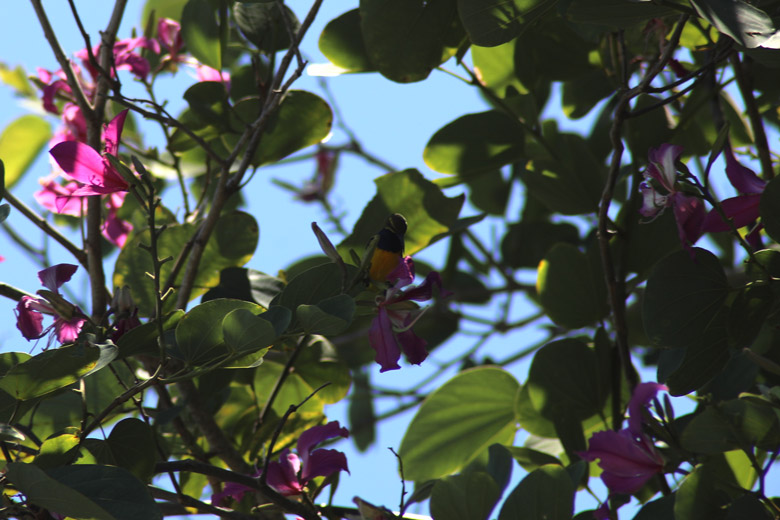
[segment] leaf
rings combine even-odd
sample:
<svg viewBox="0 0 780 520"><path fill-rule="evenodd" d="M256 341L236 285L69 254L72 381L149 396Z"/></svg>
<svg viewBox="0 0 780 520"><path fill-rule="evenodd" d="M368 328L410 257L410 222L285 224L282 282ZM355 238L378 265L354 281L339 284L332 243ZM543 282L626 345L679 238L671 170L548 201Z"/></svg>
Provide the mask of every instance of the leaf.
<svg viewBox="0 0 780 520"><path fill-rule="evenodd" d="M575 245L579 244L579 232L574 225L567 223L553 223L541 220L536 221L525 219L519 222L509 225L501 243L501 252L504 263L513 268L536 268L553 246L560 242Z"/></svg>
<svg viewBox="0 0 780 520"><path fill-rule="evenodd" d="M442 173L465 174L486 171L501 167L519 159L523 153L524 132L517 122L503 113L495 110L465 115L439 129L428 142L423 153L424 162L433 170Z"/></svg>
<svg viewBox="0 0 780 520"><path fill-rule="evenodd" d="M518 463L520 466L528 472L530 472L542 466L550 464L562 464L556 457L546 453L526 447L511 446L507 448L512 456Z"/></svg>
<svg viewBox="0 0 780 520"><path fill-rule="evenodd" d="M360 14L361 30L367 53L371 61L382 75L393 81L405 83L423 80L440 64L448 46L457 46L459 41L452 42L452 34L457 32L459 23L455 4L450 0L430 0L424 3L417 0L396 0L390 3L383 0L360 0Z"/></svg>
<svg viewBox="0 0 780 520"><path fill-rule="evenodd" d="M768 235L777 242L780 242L780 181L774 178L768 182L761 195L759 207L762 222Z"/></svg>
<svg viewBox="0 0 780 520"><path fill-rule="evenodd" d="M115 520L115 517L82 494L67 485L61 483L47 475L43 470L35 465L18 462L11 462L6 467L6 475L14 487L25 495L29 502L57 513L78 519L101 520Z"/></svg>
<svg viewBox="0 0 780 520"><path fill-rule="evenodd" d="M553 246L539 264L536 286L540 301L545 311L555 323L570 329L579 328L593 323L606 315L608 308L604 278L596 255L583 253L576 247L567 243L560 243Z"/></svg>
<svg viewBox="0 0 780 520"><path fill-rule="evenodd" d="M514 437L515 429L514 401L520 386L513 376L501 369L493 367L479 367L462 372L436 390L424 401L408 428L401 443L399 455L404 462L405 478L419 482L447 475L463 467L492 444L506 442Z"/></svg>
<svg viewBox="0 0 780 520"><path fill-rule="evenodd" d="M258 305L238 300L231 300L219 299L206 302L191 309L179 322L175 330L176 346L170 351L171 355L184 361L189 365L201 365L212 362L231 353L226 344L225 331L229 333L231 339L240 343L241 337L234 337L234 327L224 327L223 322L227 316L237 309L244 309L259 315L264 309ZM240 331L235 331L236 336Z"/></svg>
<svg viewBox="0 0 780 520"><path fill-rule="evenodd" d="M328 263L310 268L292 279L280 294L274 304L283 306L295 312L301 305L315 305L325 300L339 295L343 284L341 272L336 264ZM354 276L355 269L353 267L347 276Z"/></svg>
<svg viewBox="0 0 780 520"><path fill-rule="evenodd" d="M0 389L19 400L26 400L41 396L65 387L94 372L104 367L117 356L118 349L113 345L89 346L85 344L75 344L45 351L11 368L0 380Z"/></svg>
<svg viewBox="0 0 780 520"><path fill-rule="evenodd" d="M530 367L526 384L533 407L551 421L560 416L565 416L581 421L598 413L604 407L609 390L608 383L601 381L599 362L595 352L578 339L570 338L552 342L546 345L535 354Z"/></svg>
<svg viewBox="0 0 780 520"><path fill-rule="evenodd" d="M699 464L681 482L677 491L674 506L674 517L689 520L715 520L724 519L726 514L722 507L727 501L725 494L716 488L716 477L713 470L705 464Z"/></svg>
<svg viewBox="0 0 780 520"><path fill-rule="evenodd" d="M169 18L177 21L181 20L183 9L187 2L187 0L147 0L145 3L140 22L140 26L144 26L147 22L153 10L158 20L159 18Z"/></svg>
<svg viewBox="0 0 780 520"><path fill-rule="evenodd" d="M686 251L680 251L671 254L658 263L649 278L643 301L643 320L646 333L654 345L666 347L683 347L694 342L703 335L707 328L714 325L729 291L729 286L724 272L716 256L702 248L694 248L695 259Z"/></svg>
<svg viewBox="0 0 780 520"><path fill-rule="evenodd" d="M117 358L119 360L140 354L160 354L160 347L158 341L158 336L159 326L156 319L143 324L130 330L121 336L117 342L119 350ZM162 329L164 332L174 329L185 313L184 311L179 309L164 316Z"/></svg>
<svg viewBox="0 0 780 520"><path fill-rule="evenodd" d="M349 258L349 250L354 249L360 255L370 238L380 231L389 215L396 212L403 214L409 224L405 239L405 255L412 255L444 236L454 227L464 200L463 196L449 198L445 196L440 188L423 177L419 171L411 169L387 174L375 179L377 194L365 207L352 232L337 248L342 257Z"/></svg>
<svg viewBox="0 0 780 520"><path fill-rule="evenodd" d="M329 336L341 333L351 324L355 309L355 301L350 295L341 294L321 301L315 305L302 305L297 308L296 314L306 334L318 334Z"/></svg>
<svg viewBox="0 0 780 520"><path fill-rule="evenodd" d="M136 520L140 518L151 520L162 520L162 515L157 505L144 484L135 477L126 469L119 467L92 465L75 465L52 469L47 472L49 476L62 485L66 485L85 496L93 503L110 513L111 517L117 520Z"/></svg>
<svg viewBox="0 0 780 520"><path fill-rule="evenodd" d="M623 0L571 0L565 12L566 16L575 22L586 24L601 24L618 28L628 28L634 25L643 24L648 20L654 18L661 18L678 13L674 9L645 1L635 2L627 2Z"/></svg>
<svg viewBox="0 0 780 520"><path fill-rule="evenodd" d="M376 434L376 416L373 399L371 393L369 380L367 375L362 372L356 372L354 376L354 388L351 394L348 409L349 427L351 438L354 442L356 447L359 451L364 452L374 442Z"/></svg>
<svg viewBox="0 0 780 520"><path fill-rule="evenodd" d="M191 297L193 299L206 292L209 288L218 284L220 271L227 267L241 266L250 259L256 248L259 237L259 229L254 218L246 213L236 211L222 214L207 244L200 262ZM139 316L149 316L154 312L156 299L153 283L145 273L154 271L149 252L138 246L150 243L149 231L144 231L133 235L120 253L116 261L113 281L115 287L129 286L134 300L139 309ZM188 242L198 230L198 226L194 224L170 224L158 238L158 255L162 258L168 257L177 258L186 247ZM161 268L161 280L167 280L170 275L173 262L166 262ZM175 303L175 296L166 301L165 310L171 310ZM184 270L179 270L179 277L173 283L174 287L178 285Z"/></svg>
<svg viewBox="0 0 780 520"><path fill-rule="evenodd" d="M729 357L728 344L728 336L725 311L713 316L713 324L697 337L691 339L688 345L684 350L684 355L679 365L665 380L670 394L675 396L684 395L699 389L719 374L728 361Z"/></svg>
<svg viewBox="0 0 780 520"><path fill-rule="evenodd" d="M499 487L489 474L479 471L446 477L436 482L431 493L430 504L431 517L435 520L472 520L487 519L494 506L501 495Z"/></svg>
<svg viewBox="0 0 780 520"><path fill-rule="evenodd" d="M212 5L208 0L189 0L183 9L181 17L181 35L189 51L198 61L215 69L222 70L222 53L219 28Z"/></svg>
<svg viewBox="0 0 780 520"><path fill-rule="evenodd" d="M232 350L238 353L250 353L271 346L289 324L292 316L291 312L283 307L277 306L267 312L258 315L257 309L253 309L240 307L228 313L222 321L223 333L226 345Z"/></svg>
<svg viewBox="0 0 780 520"><path fill-rule="evenodd" d="M218 285L210 290L203 296L202 301L221 298L239 299L256 303L266 308L270 306L271 302L283 289L285 284L281 279L253 269L234 267L227 267L220 272L220 281Z"/></svg>
<svg viewBox="0 0 780 520"><path fill-rule="evenodd" d="M300 90L290 90L287 94L278 109L271 116L259 146L252 160L254 167L273 163L299 150L321 142L330 134L333 120L333 113L327 102L313 93ZM245 124L252 124L261 111L258 98L249 98L239 102L234 110L241 118ZM232 145L238 142L238 136L231 136L227 143Z"/></svg>
<svg viewBox="0 0 780 520"><path fill-rule="evenodd" d="M143 482L150 482L154 474L154 469L157 458L153 429L143 421L135 418L126 418L114 426L107 440L107 444L111 451L114 461L113 465L125 468Z"/></svg>
<svg viewBox="0 0 780 520"><path fill-rule="evenodd" d="M19 181L51 138L52 134L49 122L38 116L30 114L19 117L13 121L5 128L0 136L0 159L4 161L5 171L5 188L10 189Z"/></svg>
<svg viewBox="0 0 780 520"><path fill-rule="evenodd" d="M211 125L224 131L229 129L230 107L228 101L228 96L226 88L223 83L212 81L203 81L194 84L185 91L183 97L188 104L192 113L205 125Z"/></svg>
<svg viewBox="0 0 780 520"><path fill-rule="evenodd" d="M353 9L329 21L321 33L319 40L319 49L328 60L335 65L350 72L366 72L375 70L366 50L360 25L360 9Z"/></svg>
<svg viewBox="0 0 780 520"><path fill-rule="evenodd" d="M729 36L742 46L749 48L754 48L760 46L768 46L772 48L778 48L777 43L769 40L776 40L772 38L777 32L771 17L764 11L742 0L690 0L692 4L701 17L708 21L720 32Z"/></svg>
<svg viewBox="0 0 780 520"><path fill-rule="evenodd" d="M458 0L458 9L461 20L473 44L488 47L493 47L510 41L520 34L526 24L530 24L555 6L556 2L552 0Z"/></svg>
<svg viewBox="0 0 780 520"><path fill-rule="evenodd" d="M290 30L294 35L298 31L300 24L294 12L288 6L274 2L240 2L233 3L233 12L236 23L246 39L253 44L260 50L267 53L271 53L289 48L291 43L289 35ZM285 13L283 16L280 6L284 8ZM290 21L285 22L284 16ZM288 22L291 28L286 27Z"/></svg>
<svg viewBox="0 0 780 520"><path fill-rule="evenodd" d="M565 468L559 465L545 465L533 471L520 482L507 498L499 514L498 520L535 520L539 519L552 520L570 520L573 513L575 488Z"/></svg>

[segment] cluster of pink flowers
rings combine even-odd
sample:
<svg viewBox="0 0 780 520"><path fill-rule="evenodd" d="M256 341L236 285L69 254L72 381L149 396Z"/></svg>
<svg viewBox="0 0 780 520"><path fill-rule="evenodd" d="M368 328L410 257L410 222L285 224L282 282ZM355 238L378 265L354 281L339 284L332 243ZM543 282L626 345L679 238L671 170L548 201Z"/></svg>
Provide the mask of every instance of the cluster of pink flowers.
<svg viewBox="0 0 780 520"><path fill-rule="evenodd" d="M45 110L60 117L62 123L50 143L50 152L55 162L53 174L40 180L42 188L34 195L39 204L52 212L79 217L85 212L84 197L95 195L104 195L105 216L103 230L104 237L119 248L123 247L132 228L130 223L119 218L118 211L123 204L129 184L111 165L106 157L86 145L86 120L80 108L72 99L72 89L63 70L52 72L39 67L37 76L43 85L42 102ZM138 49L146 49L159 55L164 47L169 53L161 57L161 66L170 66L174 71L177 63L188 63L195 67L199 81L214 81L229 82L229 75L180 55L183 45L179 23L165 18L159 20L157 30L158 38L136 37L117 41L113 48L114 68L109 72L114 75L114 70L127 70L137 79L145 81L151 72L149 61L138 53ZM100 45L90 52L85 48L75 54L82 65L73 62L72 67L80 87L88 99L93 98L99 72L91 58L99 57ZM127 114L126 110L119 114L107 125L103 134L105 154L116 155L123 126ZM56 102L58 97L66 99L60 108ZM62 176L63 182L56 181Z"/></svg>

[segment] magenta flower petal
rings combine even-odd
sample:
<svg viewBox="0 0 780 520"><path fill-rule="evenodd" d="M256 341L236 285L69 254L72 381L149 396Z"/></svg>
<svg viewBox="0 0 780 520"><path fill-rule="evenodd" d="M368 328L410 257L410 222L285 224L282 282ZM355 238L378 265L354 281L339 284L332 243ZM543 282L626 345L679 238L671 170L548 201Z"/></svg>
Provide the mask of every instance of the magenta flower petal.
<svg viewBox="0 0 780 520"><path fill-rule="evenodd" d="M326 440L337 437L349 438L349 432L347 428L341 427L338 421L333 421L323 425L314 426L303 432L299 438L297 444L297 450L301 458L302 463L304 467L307 465L308 457L316 445Z"/></svg>
<svg viewBox="0 0 780 520"><path fill-rule="evenodd" d="M27 340L31 340L40 338L43 330L42 325L43 315L32 308L31 304L35 299L28 296L23 296L17 305L15 311L17 318L17 327Z"/></svg>
<svg viewBox="0 0 780 520"><path fill-rule="evenodd" d="M609 489L614 492L630 494L637 491L654 475L663 470L663 458L653 445L645 438L636 439L629 430L625 429L618 432L610 431L597 432L590 438L588 451L579 453L584 460L592 461L599 459L598 465L603 469L602 479Z"/></svg>
<svg viewBox="0 0 780 520"><path fill-rule="evenodd" d="M420 285L404 292L403 295L393 301L404 301L408 300L421 301L432 299L434 287L439 287L441 297L446 297L452 295L452 293L442 288L442 282L440 274L435 271L431 271Z"/></svg>
<svg viewBox="0 0 780 520"><path fill-rule="evenodd" d="M54 328L57 339L62 343L67 343L74 342L77 338L86 320L86 319L78 317L74 317L66 321L64 318L57 318L54 323Z"/></svg>
<svg viewBox="0 0 780 520"><path fill-rule="evenodd" d="M375 360L381 367L380 372L384 372L390 370L401 369L397 362L400 358L400 350L392 328L392 325L387 311L384 307L380 307L377 316L372 322L369 332L369 342L376 352Z"/></svg>
<svg viewBox="0 0 780 520"><path fill-rule="evenodd" d="M171 19L165 18L159 18L157 29L158 36L163 45L166 47L173 58L177 55L183 44L183 40L181 34L181 28L179 23Z"/></svg>
<svg viewBox="0 0 780 520"><path fill-rule="evenodd" d="M297 495L302 492L303 486L299 481L297 475L301 467L301 463L298 456L285 449L280 455L279 461L273 461L269 463L266 483L280 493L286 496Z"/></svg>
<svg viewBox="0 0 780 520"><path fill-rule="evenodd" d="M409 363L416 365L420 364L427 358L428 354L426 347L427 343L425 340L419 337L410 329L403 332L397 333L398 340Z"/></svg>
<svg viewBox="0 0 780 520"><path fill-rule="evenodd" d="M71 279L72 276L78 268L75 264L58 264L40 271L39 270L38 276L39 280L43 286L53 292L58 292L59 287Z"/></svg>
<svg viewBox="0 0 780 520"><path fill-rule="evenodd" d="M413 260L410 256L406 256L399 261L398 266L392 271L388 275L387 279L393 283L393 289L397 290L410 284L413 282L415 275L415 269Z"/></svg>
<svg viewBox="0 0 780 520"><path fill-rule="evenodd" d="M701 237L703 230L702 228L706 214L703 202L698 198L685 195L678 192L670 195L678 231L679 237L684 248L691 250L692 245Z"/></svg>
<svg viewBox="0 0 780 520"><path fill-rule="evenodd" d="M331 449L317 449L312 452L303 467L301 478L301 482L308 482L312 479L319 476L326 477L336 472L343 470L349 472L347 461L345 454L339 451Z"/></svg>
<svg viewBox="0 0 780 520"><path fill-rule="evenodd" d="M58 144L49 151L51 155L63 171L75 180L84 184L91 185L102 181L104 174L104 161L100 154L88 145L79 142L71 141L66 141Z"/></svg>
<svg viewBox="0 0 780 520"><path fill-rule="evenodd" d="M71 195L78 187L77 182L71 182L63 186L50 180L42 181L42 188L33 194L36 201L43 207L52 212L62 214L80 217L83 213L83 198Z"/></svg>
<svg viewBox="0 0 780 520"><path fill-rule="evenodd" d="M753 171L738 162L730 146L727 146L724 151L724 155L726 160L726 173L730 182L739 193L746 194L757 194L762 193L767 183L758 177Z"/></svg>
<svg viewBox="0 0 780 520"><path fill-rule="evenodd" d="M234 482L228 482L224 484L222 491L212 495L211 500L211 505L219 506L223 504L225 499L232 498L237 501L241 500L246 492L251 491L250 487Z"/></svg>
<svg viewBox="0 0 780 520"><path fill-rule="evenodd" d="M629 415L628 426L629 431L636 435L642 434L642 411L652 400L659 391L665 391L669 389L666 386L658 383L649 382L645 382L637 385L634 390L628 406L628 411Z"/></svg>
<svg viewBox="0 0 780 520"><path fill-rule="evenodd" d="M674 191L674 186L676 179L676 162L682 154L683 148L678 145L673 145L666 143L659 147L650 150L648 154L650 163L647 169L646 174L655 179L665 188L669 191Z"/></svg>
<svg viewBox="0 0 780 520"><path fill-rule="evenodd" d="M761 193L755 193L730 198L722 201L721 205L724 212L727 217L733 220L733 224L737 229L750 224L759 217L759 208ZM708 232L715 232L728 231L732 228L723 220L717 211L712 210L706 215L703 225L703 231Z"/></svg>
<svg viewBox="0 0 780 520"><path fill-rule="evenodd" d="M118 114L106 125L103 136L105 143L105 152L113 155L117 155L118 147L120 138L129 109L125 109Z"/></svg>

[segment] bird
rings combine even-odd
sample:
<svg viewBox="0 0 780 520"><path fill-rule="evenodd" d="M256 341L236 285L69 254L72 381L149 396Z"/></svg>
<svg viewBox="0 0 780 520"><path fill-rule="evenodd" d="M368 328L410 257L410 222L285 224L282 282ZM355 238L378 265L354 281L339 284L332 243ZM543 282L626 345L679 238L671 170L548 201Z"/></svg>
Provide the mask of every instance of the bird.
<svg viewBox="0 0 780 520"><path fill-rule="evenodd" d="M388 217L383 228L370 239L366 247L366 251L363 262L368 263L366 282L386 283L388 275L397 267L404 253L404 236L407 230L407 222L404 216L398 213L394 213Z"/></svg>

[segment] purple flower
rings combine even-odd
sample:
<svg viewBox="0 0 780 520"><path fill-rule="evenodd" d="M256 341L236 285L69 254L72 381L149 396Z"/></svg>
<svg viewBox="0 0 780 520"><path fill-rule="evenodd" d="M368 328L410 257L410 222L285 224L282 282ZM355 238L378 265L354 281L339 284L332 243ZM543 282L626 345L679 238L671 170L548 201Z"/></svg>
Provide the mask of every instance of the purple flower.
<svg viewBox="0 0 780 520"><path fill-rule="evenodd" d="M411 329L423 312L411 301L425 301L432 298L434 287L438 287L442 296L449 296L450 292L443 289L440 274L434 271L430 272L419 286L400 291L414 280L414 263L410 256L400 260L398 267L388 275L388 280L396 282L385 293L377 298L377 316L373 321L369 330L369 342L376 352L375 360L381 367L381 372L399 369L398 361L402 350L411 364L419 364L427 358L426 341L416 335Z"/></svg>
<svg viewBox="0 0 780 520"><path fill-rule="evenodd" d="M58 290L65 282L69 281L77 269L77 265L65 264L59 264L38 272L38 277L42 285L51 292L50 298L23 296L16 307L17 326L25 338L29 340L41 338L53 329L58 340L62 343L72 342L77 338L86 320L79 309L60 298ZM53 324L43 331L42 322L44 314L55 316L55 320Z"/></svg>
<svg viewBox="0 0 780 520"><path fill-rule="evenodd" d="M349 472L346 457L343 453L336 450L326 449L315 449L316 445L328 439L339 437L349 437L348 429L340 427L338 420L324 425L315 426L303 432L297 442L297 454L291 453L289 449L282 450L278 461L273 461L268 464L267 484L281 494L287 496L300 495L308 483L315 477L325 477L342 470ZM221 492L214 494L211 501L213 505L220 505L224 499L230 497L238 501L252 488L236 483L227 483ZM254 476L260 476L258 471Z"/></svg>
<svg viewBox="0 0 780 520"><path fill-rule="evenodd" d="M664 459L654 446L652 440L642 432L642 412L659 390L666 390L665 386L655 383L640 383L635 389L628 408L629 414L628 427L619 431L603 431L593 434L589 441L589 450L578 454L585 460L592 461L599 459L598 465L602 468L601 479L612 493L632 494L641 489L652 476L663 471Z"/></svg>
<svg viewBox="0 0 780 520"><path fill-rule="evenodd" d="M72 179L79 182L83 185L73 192L70 196L81 196L100 195L129 190L129 185L119 172L111 165L108 159L86 144L76 141L64 141L53 147L50 151L51 155L63 171ZM128 110L123 110L106 127L104 133L104 150L106 154L117 155L118 146L124 123ZM57 203L63 207L67 204L69 197L62 197Z"/></svg>
<svg viewBox="0 0 780 520"><path fill-rule="evenodd" d="M160 18L158 22L157 29L158 38L164 47L168 49L171 61L176 62L180 60L178 55L183 45L183 40L181 34L181 27L179 23L171 19L165 18Z"/></svg>
<svg viewBox="0 0 780 520"><path fill-rule="evenodd" d="M705 215L704 205L701 199L687 195L677 189L677 170L676 163L682 153L682 147L669 144L664 144L657 148L651 149L649 153L649 163L644 173L645 180L640 184L639 189L643 198L643 202L640 212L644 217L654 218L658 216L668 207L672 207L677 225L679 237L683 246L689 251L702 234L702 226Z"/></svg>
<svg viewBox="0 0 780 520"><path fill-rule="evenodd" d="M751 170L738 162L731 147L727 145L724 151L726 163L726 173L730 182L740 195L721 201L721 207L726 217L731 220L735 228L740 228L750 224L759 218L759 206L761 195L766 185L766 181L762 180ZM702 225L705 232L714 232L729 231L731 228L718 212L713 209L707 215Z"/></svg>

